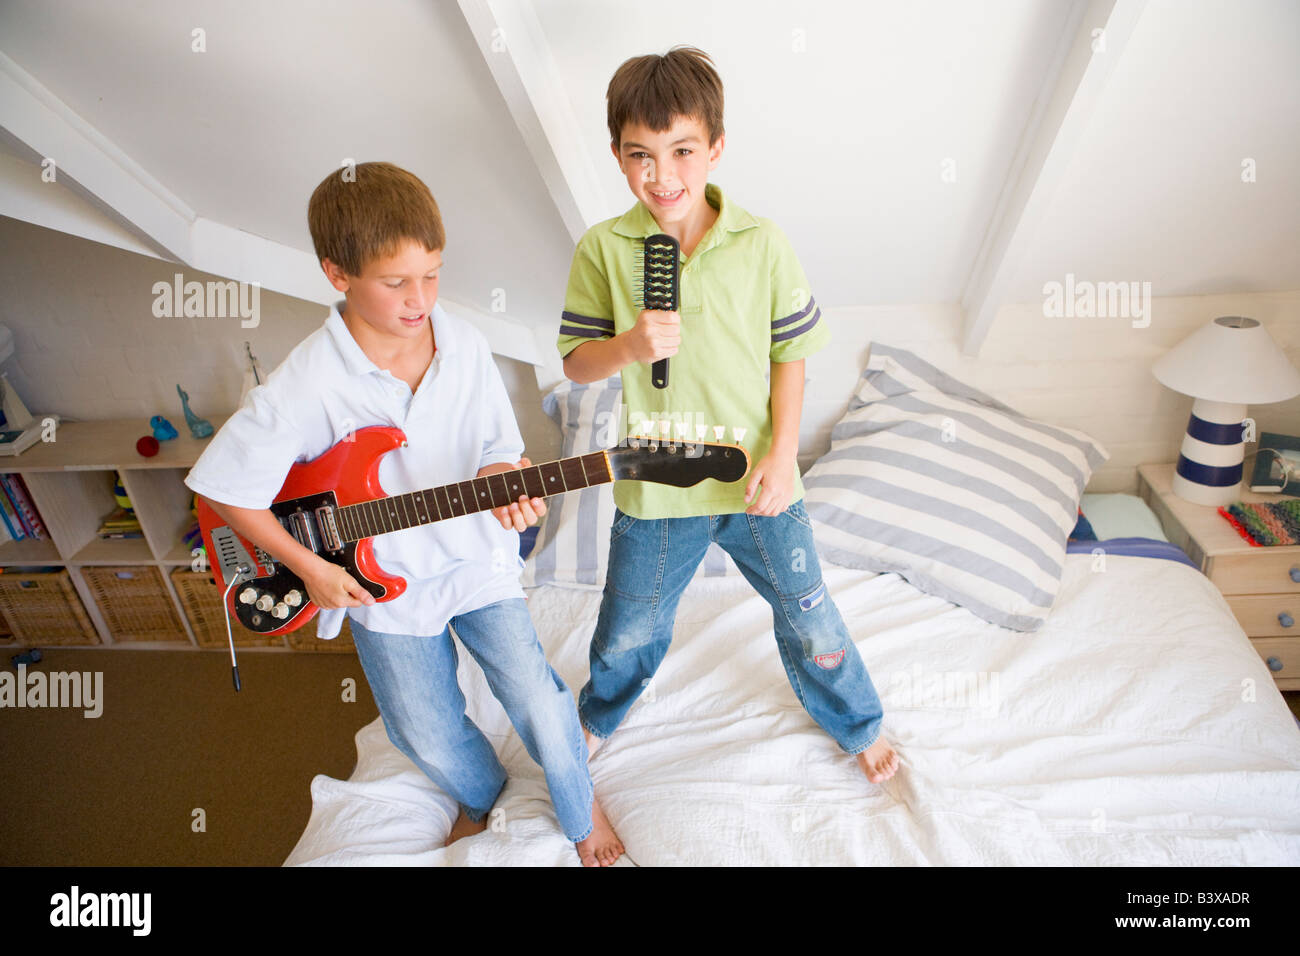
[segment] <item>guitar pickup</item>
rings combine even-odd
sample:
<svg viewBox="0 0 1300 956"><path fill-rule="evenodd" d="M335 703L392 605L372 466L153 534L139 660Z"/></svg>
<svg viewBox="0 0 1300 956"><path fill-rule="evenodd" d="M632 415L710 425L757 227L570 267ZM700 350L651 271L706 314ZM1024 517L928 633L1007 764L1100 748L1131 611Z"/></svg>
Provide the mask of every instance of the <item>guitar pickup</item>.
<svg viewBox="0 0 1300 956"><path fill-rule="evenodd" d="M310 514L301 511L297 511L287 516L289 530L299 544L315 553L319 553L321 549L321 543Z"/></svg>
<svg viewBox="0 0 1300 956"><path fill-rule="evenodd" d="M332 552L340 551L342 547L341 539L337 529L333 506L326 505L315 510L317 524L323 540L325 549Z"/></svg>

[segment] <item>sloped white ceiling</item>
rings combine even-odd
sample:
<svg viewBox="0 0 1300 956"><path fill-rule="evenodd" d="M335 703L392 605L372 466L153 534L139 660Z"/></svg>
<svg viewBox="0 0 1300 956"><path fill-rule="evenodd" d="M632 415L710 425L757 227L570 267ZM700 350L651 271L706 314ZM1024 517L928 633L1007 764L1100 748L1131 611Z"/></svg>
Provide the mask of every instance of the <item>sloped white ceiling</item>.
<svg viewBox="0 0 1300 956"><path fill-rule="evenodd" d="M424 177L442 205L449 236L444 294L487 311L503 289L508 315L542 327L556 321L573 243L485 60L480 48L456 0L380 0L373 2L138 0L131 2L8 0L0 6L0 49L202 217L309 252L304 208L313 187L345 158L393 160ZM846 0L539 0L531 5L583 143L599 173L605 215L617 215L632 202L609 154L603 97L611 73L625 58L690 42L714 56L727 88L727 149L715 178L742 206L777 221L793 239L822 304L832 306L959 302L968 288L1036 102L1051 93L1052 57L1078 4L1048 0L857 2ZM1154 295L1300 289L1300 5L1292 0L1149 0L1096 105L1038 233L1005 297L1009 301L1040 301L1042 282L1064 278L1151 280ZM1244 158L1257 161L1257 183L1239 181ZM191 52L195 28L205 30L206 53Z"/></svg>
<svg viewBox="0 0 1300 956"><path fill-rule="evenodd" d="M443 212L448 238L442 288L447 297L490 311L495 289L504 289L508 314L535 321L558 315L572 247L454 0L380 0L368 3L144 0L127 4L80 0L8 0L0 6L0 45L11 58L186 203L196 214L301 250L312 250L305 214L311 191L343 159L392 161L415 172L430 186ZM206 53L191 52L192 30L205 30Z"/></svg>
<svg viewBox="0 0 1300 956"><path fill-rule="evenodd" d="M992 4L939 2L880 3L666 0L652 4L570 0L551 0L535 6L607 190L609 215L620 213L633 202L610 151L604 98L611 74L626 58L690 43L712 56L725 86L727 139L723 159L712 176L742 207L776 221L792 239L821 305L954 302L960 298L1029 109L1040 89L1069 4L1024 0ZM947 158L955 160L956 182L941 179Z"/></svg>
<svg viewBox="0 0 1300 956"><path fill-rule="evenodd" d="M1066 273L1096 281L1150 281L1153 296L1282 291L1300 288L1300 4L1292 0L1150 0L1091 121L1087 137L1075 155L1038 230L1038 239L1014 282L1015 301L1038 301L1045 281L1065 282ZM1254 161L1256 182L1242 182L1243 161Z"/></svg>

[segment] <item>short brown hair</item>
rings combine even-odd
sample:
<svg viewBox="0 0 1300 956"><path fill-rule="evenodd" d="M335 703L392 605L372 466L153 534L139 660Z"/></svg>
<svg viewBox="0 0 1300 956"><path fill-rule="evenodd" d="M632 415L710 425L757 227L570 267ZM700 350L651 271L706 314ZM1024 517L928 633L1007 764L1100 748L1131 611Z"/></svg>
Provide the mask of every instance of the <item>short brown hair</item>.
<svg viewBox="0 0 1300 956"><path fill-rule="evenodd" d="M709 56L699 49L688 46L673 47L666 55L653 54L627 59L616 71L607 89L607 120L614 148L620 148L622 130L628 123L641 122L657 133L668 130L677 116L698 118L708 131L709 145L713 145L723 134L723 88L721 80Z"/></svg>
<svg viewBox="0 0 1300 956"><path fill-rule="evenodd" d="M388 162L370 162L344 167L331 173L316 187L309 202L308 224L318 260L330 259L349 276L359 276L370 261L395 254L405 240L415 240L431 252L445 248L445 233L437 204L426 184L413 174Z"/></svg>

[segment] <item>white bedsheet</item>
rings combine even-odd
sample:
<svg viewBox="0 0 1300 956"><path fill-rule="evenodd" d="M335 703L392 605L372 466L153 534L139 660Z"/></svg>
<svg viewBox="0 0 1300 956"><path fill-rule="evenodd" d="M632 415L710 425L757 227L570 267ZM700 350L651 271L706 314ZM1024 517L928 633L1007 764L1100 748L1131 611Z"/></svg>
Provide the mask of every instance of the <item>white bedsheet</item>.
<svg viewBox="0 0 1300 956"><path fill-rule="evenodd" d="M1089 555L1069 556L1059 600L1044 628L1034 634L1015 634L919 591L897 577L824 566L827 581L883 699L885 736L898 748L903 764L893 780L874 786L801 709L786 679L772 638L770 610L742 579L695 579L681 601L672 648L653 684L590 764L598 795L627 849L625 861L639 864L1070 865L1300 864L1300 732L1268 672L1217 590L1200 573L1171 561L1110 555L1100 572ZM315 777L311 820L286 864L578 865L577 854L558 829L540 769L528 757L470 656L462 651L460 673L471 714L493 741L510 776L487 831L443 849L456 806L390 744L379 719L357 733L358 765L349 781ZM553 665L576 693L587 676L587 650L601 595L549 586L530 591L530 610ZM973 681L975 696L935 693L934 681Z"/></svg>

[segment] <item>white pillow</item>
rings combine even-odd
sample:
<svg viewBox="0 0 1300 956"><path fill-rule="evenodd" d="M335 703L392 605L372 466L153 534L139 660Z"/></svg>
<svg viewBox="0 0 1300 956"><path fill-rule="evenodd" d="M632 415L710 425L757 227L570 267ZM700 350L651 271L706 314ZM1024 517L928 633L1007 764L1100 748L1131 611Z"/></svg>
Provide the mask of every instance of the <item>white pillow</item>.
<svg viewBox="0 0 1300 956"><path fill-rule="evenodd" d="M610 533L614 514L613 485L608 483L547 499L548 514L542 519L534 548L526 561L521 583L525 587L555 584L586 589L604 589ZM567 458L602 450L618 443L622 395L621 378L617 376L584 386L570 382L560 383L543 398L543 409L561 428L562 444L561 457ZM740 574L729 557L718 545L711 543L696 575L712 577Z"/></svg>
<svg viewBox="0 0 1300 956"><path fill-rule="evenodd" d="M898 574L919 589L966 608L983 619L1014 630L1031 631L1040 627L1053 605L1062 576L1068 536L1077 521L1080 498L1091 473L1109 457L1105 449L1083 433L1030 420L1004 404L957 381L908 351L874 344L861 383L844 416L833 428L831 449L804 476L807 510L818 523L819 550L828 561L853 568Z"/></svg>

